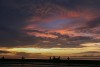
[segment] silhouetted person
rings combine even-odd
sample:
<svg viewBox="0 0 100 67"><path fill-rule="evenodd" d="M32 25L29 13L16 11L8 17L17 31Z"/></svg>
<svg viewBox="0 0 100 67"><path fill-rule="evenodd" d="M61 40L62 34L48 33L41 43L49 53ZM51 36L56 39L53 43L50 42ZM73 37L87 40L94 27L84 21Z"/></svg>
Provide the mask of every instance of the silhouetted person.
<svg viewBox="0 0 100 67"><path fill-rule="evenodd" d="M53 60L57 59L55 57L55 56L53 56Z"/></svg>
<svg viewBox="0 0 100 67"><path fill-rule="evenodd" d="M70 58L69 57L67 58L68 64L69 66L70 64Z"/></svg>
<svg viewBox="0 0 100 67"><path fill-rule="evenodd" d="M26 58L22 56L22 58L20 59L24 60Z"/></svg>
<svg viewBox="0 0 100 67"><path fill-rule="evenodd" d="M58 60L60 60L60 56L59 55Z"/></svg>
<svg viewBox="0 0 100 67"><path fill-rule="evenodd" d="M69 61L70 59L68 56L67 60Z"/></svg>
<svg viewBox="0 0 100 67"><path fill-rule="evenodd" d="M51 55L49 59L52 60L52 59Z"/></svg>
<svg viewBox="0 0 100 67"><path fill-rule="evenodd" d="M53 56L53 58L52 59L54 64L59 64L60 62L60 56L58 57Z"/></svg>
<svg viewBox="0 0 100 67"><path fill-rule="evenodd" d="M22 60L21 59L22 67L25 63L25 59L24 61L25 57L22 56L21 58Z"/></svg>
<svg viewBox="0 0 100 67"><path fill-rule="evenodd" d="M4 56L0 59L5 59Z"/></svg>

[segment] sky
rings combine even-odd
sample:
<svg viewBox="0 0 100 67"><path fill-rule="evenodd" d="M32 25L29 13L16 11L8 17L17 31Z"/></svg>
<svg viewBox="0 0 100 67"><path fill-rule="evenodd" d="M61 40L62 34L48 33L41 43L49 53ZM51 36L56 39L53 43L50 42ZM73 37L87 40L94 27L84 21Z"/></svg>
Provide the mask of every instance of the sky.
<svg viewBox="0 0 100 67"><path fill-rule="evenodd" d="M68 56L72 57L93 58L100 58L100 0L0 0L0 57L4 56L7 58L19 58L22 56L23 56L27 58L47 58L51 56L60 56L64 58L68 57Z"/></svg>

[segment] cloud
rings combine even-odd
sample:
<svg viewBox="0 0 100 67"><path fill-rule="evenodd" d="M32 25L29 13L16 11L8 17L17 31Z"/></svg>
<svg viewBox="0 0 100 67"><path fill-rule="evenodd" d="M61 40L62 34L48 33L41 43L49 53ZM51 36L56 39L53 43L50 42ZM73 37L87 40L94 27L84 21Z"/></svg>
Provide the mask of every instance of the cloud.
<svg viewBox="0 0 100 67"><path fill-rule="evenodd" d="M14 55L21 56L31 56L29 55L37 56L42 54L40 53L30 53L20 52L16 52L16 54Z"/></svg>
<svg viewBox="0 0 100 67"><path fill-rule="evenodd" d="M87 22L84 26L76 28L76 30L75 28L76 32L81 33L88 33L86 34L91 33L92 35L96 34L94 35L98 34L99 36L99 33L100 29L99 31L100 23L100 17L98 17L89 21L87 21ZM96 36L95 35L95 37L96 37Z"/></svg>
<svg viewBox="0 0 100 67"><path fill-rule="evenodd" d="M90 51L86 52L82 52L85 53L90 53L95 54L93 53L97 54L95 53L100 53L99 51Z"/></svg>
<svg viewBox="0 0 100 67"><path fill-rule="evenodd" d="M43 53L30 53L20 52L16 52L14 56L15 56L19 58L20 57L21 59L22 56L26 58L26 59L29 58L27 59L32 58L30 59L37 58L35 59L39 58L37 59L41 58L39 59L43 58L47 58L47 56L43 55L41 54Z"/></svg>
<svg viewBox="0 0 100 67"><path fill-rule="evenodd" d="M100 41L99 39L94 39L94 37L87 36L80 34L80 36L69 36L69 34L63 35L60 33L55 31L63 29L64 30L68 30L75 31L70 34L81 33L85 33L82 31L88 31L89 33L93 33L95 28L99 29L100 24L99 21L100 21L98 15L99 17L99 6L100 1L99 0L93 1L95 0L81 0L83 1L77 0L56 0L18 0L11 0L7 1L5 0L1 0L0 3L0 41L0 47L16 47L21 46L19 47L27 46L31 46L29 45L36 46L45 48L60 47L79 47L80 45L80 44L88 42L96 42ZM99 33L99 31L98 29L95 33L95 34ZM97 17L96 18L96 19L93 18ZM77 32L78 29L79 32ZM53 33L50 32L53 31ZM30 28L27 28L28 27Z"/></svg>
<svg viewBox="0 0 100 67"><path fill-rule="evenodd" d="M33 46L37 46L43 48L53 48L57 47L64 48L72 48L77 47L75 48L82 47L80 44L91 42L99 42L100 41L98 38L98 40L91 37L85 36L74 36L74 37L67 35L63 35L59 33L50 33L57 36L56 38L45 38L47 37L43 38L45 37L40 38L39 42L37 43L35 43L37 44Z"/></svg>
<svg viewBox="0 0 100 67"><path fill-rule="evenodd" d="M6 47L7 44L7 47L13 47L18 46L16 47L26 46L30 46L30 45L34 47L47 48L59 47L63 48L67 48L71 47L69 48L77 47L81 47L81 45L79 44L90 42L99 42L100 40L98 39L99 40L92 38L94 37L82 36L70 36L66 34L62 34L55 32L42 31L36 30L24 30L24 33L20 33L20 36L18 33L17 36L18 34L17 38L10 38L9 36L8 40L6 37L6 39L2 39L0 43L0 44L4 44L0 46L2 47ZM34 33L39 33L40 35L38 36L35 35L37 34L31 34L33 35L24 34L27 32L32 33L36 32ZM44 35L49 35L56 36L56 38L49 37L45 36ZM45 34L43 35L41 35L41 34Z"/></svg>
<svg viewBox="0 0 100 67"><path fill-rule="evenodd" d="M90 28L94 28L100 26L100 17L97 18L87 23L87 27Z"/></svg>
<svg viewBox="0 0 100 67"><path fill-rule="evenodd" d="M2 50L0 50L0 54L4 54L11 53L10 51Z"/></svg>
<svg viewBox="0 0 100 67"><path fill-rule="evenodd" d="M85 52L77 53L82 55L80 56L82 57L90 57L91 59L91 57L99 58L100 54L100 52L98 51L89 51ZM92 58L92 59L93 59L94 58Z"/></svg>

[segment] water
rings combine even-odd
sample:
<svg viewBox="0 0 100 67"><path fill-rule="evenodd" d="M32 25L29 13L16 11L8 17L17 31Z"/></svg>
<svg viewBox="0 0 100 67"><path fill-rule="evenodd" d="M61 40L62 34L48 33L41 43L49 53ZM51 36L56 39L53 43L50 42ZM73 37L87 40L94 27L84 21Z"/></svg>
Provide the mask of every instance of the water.
<svg viewBox="0 0 100 67"><path fill-rule="evenodd" d="M100 66L94 65L78 65L80 64L76 65L78 64L74 65L61 64L51 64L47 63L49 64L45 63L35 63L33 64L1 64L0 67L100 67Z"/></svg>

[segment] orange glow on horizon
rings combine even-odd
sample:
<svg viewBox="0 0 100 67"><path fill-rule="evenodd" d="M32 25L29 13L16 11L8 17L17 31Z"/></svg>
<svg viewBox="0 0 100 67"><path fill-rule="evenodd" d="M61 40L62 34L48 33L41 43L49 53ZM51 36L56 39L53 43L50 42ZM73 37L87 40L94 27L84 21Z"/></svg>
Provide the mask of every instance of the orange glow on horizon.
<svg viewBox="0 0 100 67"><path fill-rule="evenodd" d="M98 44L100 47L99 43L88 43L84 44L81 44L85 47L77 48L33 48L29 47L23 48L14 48L6 49L4 50L10 51L14 53L15 52L20 52L31 53L35 54L33 53L40 53L44 56L78 56L85 55L84 52L95 51L96 51L100 50L100 48L97 46L94 47L95 44ZM90 46L85 46L85 45L89 45ZM92 45L93 45L93 46L92 47Z"/></svg>

